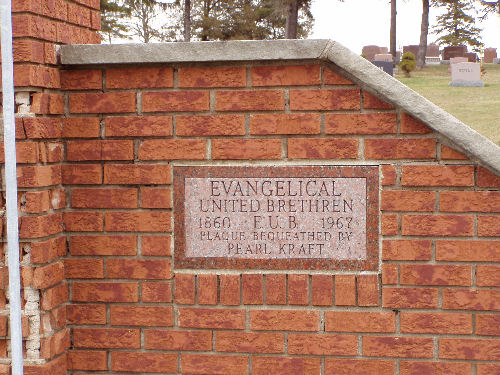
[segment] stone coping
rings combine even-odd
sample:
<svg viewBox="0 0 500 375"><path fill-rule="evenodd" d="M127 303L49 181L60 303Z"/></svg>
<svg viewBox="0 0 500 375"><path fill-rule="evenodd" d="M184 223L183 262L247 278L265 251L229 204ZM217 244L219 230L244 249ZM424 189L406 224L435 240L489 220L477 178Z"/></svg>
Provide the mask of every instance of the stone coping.
<svg viewBox="0 0 500 375"><path fill-rule="evenodd" d="M445 111L366 60L335 41L327 40L274 40L272 41L243 41L137 44L93 45L70 45L60 47L61 64L66 65L136 64L149 63L220 62L290 60L319 60L331 62L344 70L347 76L366 90L381 97L443 135L462 148L469 157L477 159L500 176L500 147L478 133Z"/></svg>

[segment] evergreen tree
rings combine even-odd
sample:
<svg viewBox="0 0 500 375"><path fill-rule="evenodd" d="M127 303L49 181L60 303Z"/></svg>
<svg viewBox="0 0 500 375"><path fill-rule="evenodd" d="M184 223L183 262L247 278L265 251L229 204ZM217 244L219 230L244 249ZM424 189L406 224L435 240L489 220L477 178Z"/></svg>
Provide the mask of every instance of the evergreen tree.
<svg viewBox="0 0 500 375"><path fill-rule="evenodd" d="M102 40L107 40L111 45L112 41L112 38L127 38L128 27L124 21L130 14L130 9L121 2L114 0L100 0L101 24L101 28L100 32Z"/></svg>
<svg viewBox="0 0 500 375"><path fill-rule="evenodd" d="M471 14L474 10L474 5L472 0L434 0L435 4L446 7L446 13L436 18L438 22L433 32L439 36L437 44L447 46L455 46L464 44L469 45L475 51L479 52L483 45L480 34L482 30L475 26L475 18Z"/></svg>

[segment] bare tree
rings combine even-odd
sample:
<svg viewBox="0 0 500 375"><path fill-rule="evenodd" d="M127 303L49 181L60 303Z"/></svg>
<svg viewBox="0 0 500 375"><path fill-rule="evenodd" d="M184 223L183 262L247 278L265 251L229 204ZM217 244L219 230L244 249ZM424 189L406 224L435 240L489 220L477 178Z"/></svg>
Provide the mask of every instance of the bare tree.
<svg viewBox="0 0 500 375"><path fill-rule="evenodd" d="M419 48L417 56L417 69L423 68L425 64L425 58L427 50L427 40L429 28L429 0L422 0L423 8L422 15L421 28Z"/></svg>
<svg viewBox="0 0 500 375"><path fill-rule="evenodd" d="M184 31L183 29L184 42L190 42L191 40L191 0L184 0L184 16L183 25Z"/></svg>
<svg viewBox="0 0 500 375"><path fill-rule="evenodd" d="M301 0L293 0L288 2L286 5L286 28L285 35L286 39L297 39L298 19L298 13Z"/></svg>
<svg viewBox="0 0 500 375"><path fill-rule="evenodd" d="M391 0L391 16L390 21L391 19L390 26L390 53L391 53L393 57L393 61L396 62L396 29L397 7L396 0Z"/></svg>

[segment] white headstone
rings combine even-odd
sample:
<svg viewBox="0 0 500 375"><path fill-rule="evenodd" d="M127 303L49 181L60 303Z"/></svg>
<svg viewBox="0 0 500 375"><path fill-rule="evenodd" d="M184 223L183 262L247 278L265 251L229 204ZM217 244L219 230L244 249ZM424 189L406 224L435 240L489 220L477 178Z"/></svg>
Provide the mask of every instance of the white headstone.
<svg viewBox="0 0 500 375"><path fill-rule="evenodd" d="M451 65L459 63L463 63L468 62L468 58L466 57L453 57L449 59ZM451 67L449 67L448 70L448 72L452 72Z"/></svg>
<svg viewBox="0 0 500 375"><path fill-rule="evenodd" d="M387 61L391 62L393 61L393 57L392 54L375 54L374 59L376 61Z"/></svg>
<svg viewBox="0 0 500 375"><path fill-rule="evenodd" d="M449 86L481 87L485 84L481 81L480 72L480 63L462 62L464 63L456 63L451 65L452 81Z"/></svg>

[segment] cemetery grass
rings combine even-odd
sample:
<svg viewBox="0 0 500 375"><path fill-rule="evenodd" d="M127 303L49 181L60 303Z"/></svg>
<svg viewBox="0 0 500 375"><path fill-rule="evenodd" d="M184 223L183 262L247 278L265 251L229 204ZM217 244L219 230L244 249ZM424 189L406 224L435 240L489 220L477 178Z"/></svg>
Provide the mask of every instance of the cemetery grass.
<svg viewBox="0 0 500 375"><path fill-rule="evenodd" d="M450 87L451 75L448 71L449 65L428 66L421 70L412 72L410 78L406 78L403 74L397 74L396 78L409 87L445 110L472 128L491 140L496 144L500 144L500 64L484 64L486 73L482 78L486 86L481 88L471 87Z"/></svg>

